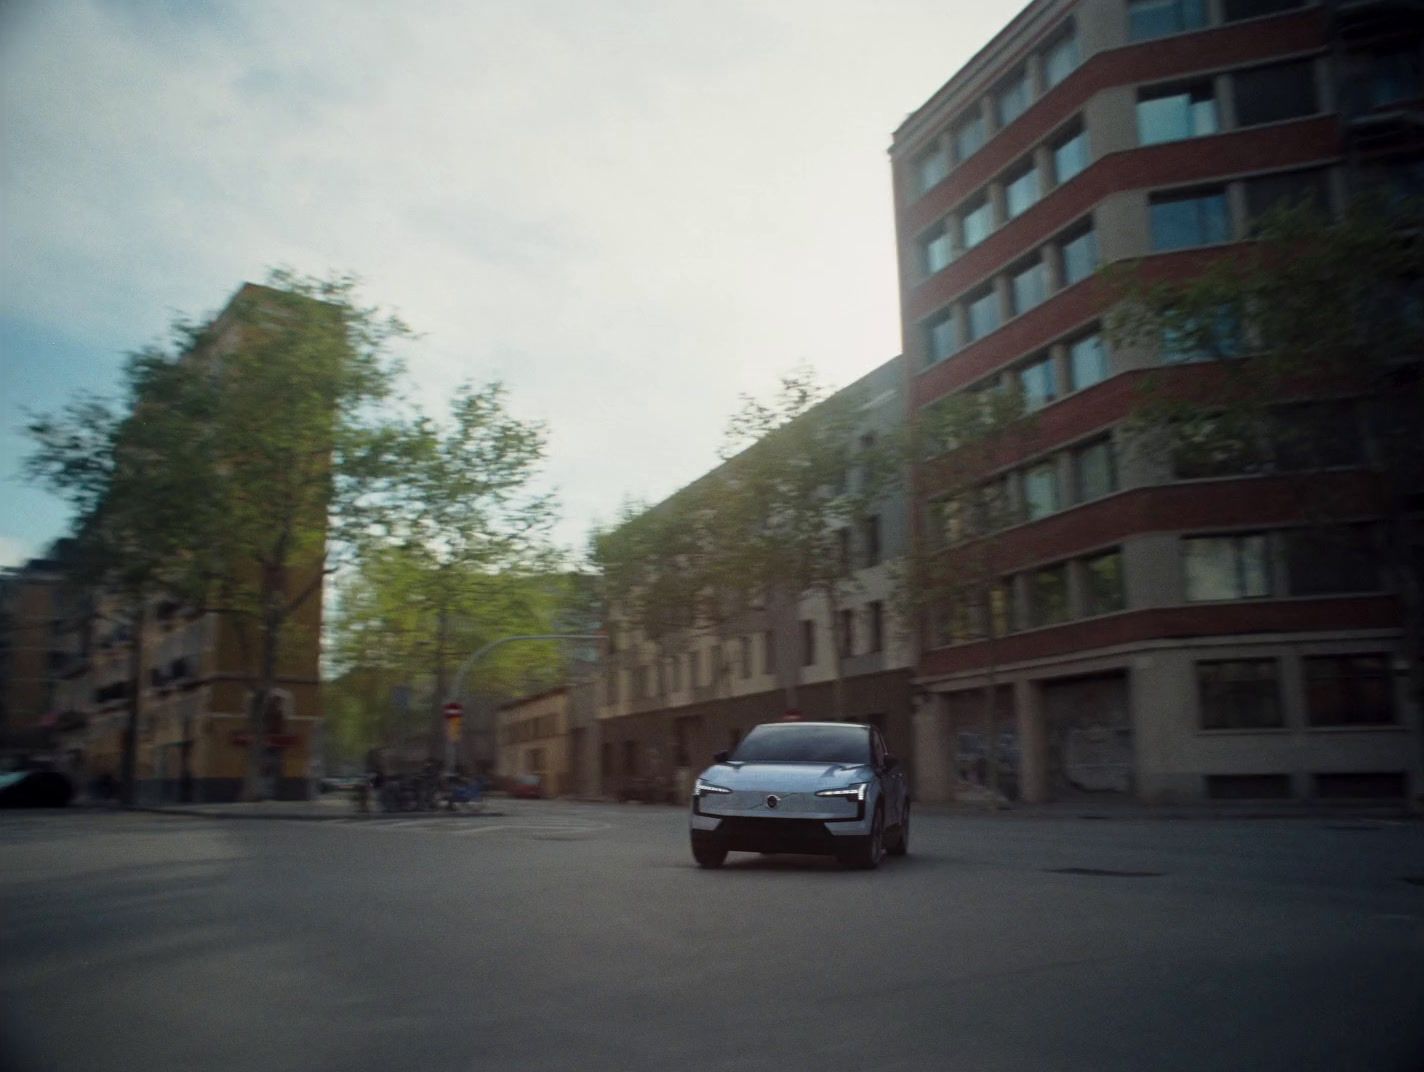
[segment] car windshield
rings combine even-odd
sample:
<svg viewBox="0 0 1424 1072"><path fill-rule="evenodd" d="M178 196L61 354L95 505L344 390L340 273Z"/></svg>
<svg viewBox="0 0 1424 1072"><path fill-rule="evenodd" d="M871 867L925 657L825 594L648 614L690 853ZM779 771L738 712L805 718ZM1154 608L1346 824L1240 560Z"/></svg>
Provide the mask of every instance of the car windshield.
<svg viewBox="0 0 1424 1072"><path fill-rule="evenodd" d="M736 749L731 759L738 762L818 762L862 764L870 762L870 742L868 728L855 725L834 725L787 724L759 726L752 730Z"/></svg>

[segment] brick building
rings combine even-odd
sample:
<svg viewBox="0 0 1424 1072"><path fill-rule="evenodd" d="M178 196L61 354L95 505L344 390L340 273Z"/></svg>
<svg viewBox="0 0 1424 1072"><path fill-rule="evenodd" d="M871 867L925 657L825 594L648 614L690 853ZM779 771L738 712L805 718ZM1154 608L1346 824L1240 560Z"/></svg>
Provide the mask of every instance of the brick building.
<svg viewBox="0 0 1424 1072"><path fill-rule="evenodd" d="M925 632L917 682L933 695L916 716L917 791L926 800L950 796L977 743L987 670L995 668L1007 783L1030 801L1114 792L1146 799L1402 797L1421 793L1420 713L1408 699L1399 602L1377 577L1287 555L1300 514L1278 474L1192 479L1123 448L1122 427L1146 372L1180 354L1108 345L1099 267L1141 258L1163 277L1190 273L1246 236L1251 219L1283 195L1306 194L1337 208L1363 180L1381 176L1416 188L1421 173L1421 22L1413 5L1362 0L1340 5L1290 0L1034 0L897 130L892 144L907 398L912 418L957 392L1014 384L1036 416L1036 441L992 472L1018 510L1018 521L997 535L1010 634L989 644ZM931 459L917 465L911 503L917 540L950 543Z"/></svg>

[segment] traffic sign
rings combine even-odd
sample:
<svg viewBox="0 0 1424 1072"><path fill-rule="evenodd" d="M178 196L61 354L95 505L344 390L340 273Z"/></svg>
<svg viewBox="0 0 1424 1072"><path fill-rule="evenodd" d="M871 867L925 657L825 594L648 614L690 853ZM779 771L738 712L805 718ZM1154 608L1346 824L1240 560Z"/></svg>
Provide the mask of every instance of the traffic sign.
<svg viewBox="0 0 1424 1072"><path fill-rule="evenodd" d="M457 720L462 716L463 710L462 704L457 701L447 701L442 707L442 714L446 719Z"/></svg>

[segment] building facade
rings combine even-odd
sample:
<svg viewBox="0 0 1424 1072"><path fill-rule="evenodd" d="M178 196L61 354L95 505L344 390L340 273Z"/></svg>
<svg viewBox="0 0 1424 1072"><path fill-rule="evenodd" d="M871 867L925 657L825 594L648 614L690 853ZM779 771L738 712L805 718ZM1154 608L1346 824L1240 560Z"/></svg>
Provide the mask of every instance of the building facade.
<svg viewBox="0 0 1424 1072"><path fill-rule="evenodd" d="M577 793L570 733L570 688L561 686L502 705L497 711L496 726L499 754L497 773L501 777L536 776L545 795L556 796Z"/></svg>
<svg viewBox="0 0 1424 1072"><path fill-rule="evenodd" d="M835 713L835 635L841 635L842 709L847 718L880 727L892 751L905 756L909 748L913 640L896 615L893 596L898 565L908 543L904 491L891 492L860 532L846 531L846 552L854 564L854 579L838 612L840 630L834 635L826 602L814 593L785 594L751 601L728 621L689 630L660 645L612 611L602 678L594 694L597 707L597 775L604 796L686 800L693 779L719 750L732 748L752 726L784 717L790 707L806 719L830 719ZM845 389L857 402L860 440L894 437L904 424L903 374L897 357Z"/></svg>
<svg viewBox="0 0 1424 1072"><path fill-rule="evenodd" d="M1020 518L997 535L1008 636L964 643L927 628L916 680L932 696L916 716L917 791L923 799L947 799L982 760L984 692L993 677L1004 785L1027 801L1118 793L1153 802L1215 798L1399 798L1421 794L1420 713L1409 697L1399 601L1377 578L1290 554L1301 514L1279 474L1194 478L1124 449L1124 428L1145 375L1182 354L1109 345L1102 327L1108 300L1098 268L1135 260L1159 278L1185 278L1247 236L1253 218L1285 195L1337 207L1363 182L1381 178L1417 192L1421 168L1421 23L1411 5L1365 0L1339 5L1290 0L1035 0L896 131L892 147L907 401L912 420L960 392L1013 385L1036 416L1037 435L992 471ZM915 532L928 554L951 541L933 459L917 464L911 502Z"/></svg>

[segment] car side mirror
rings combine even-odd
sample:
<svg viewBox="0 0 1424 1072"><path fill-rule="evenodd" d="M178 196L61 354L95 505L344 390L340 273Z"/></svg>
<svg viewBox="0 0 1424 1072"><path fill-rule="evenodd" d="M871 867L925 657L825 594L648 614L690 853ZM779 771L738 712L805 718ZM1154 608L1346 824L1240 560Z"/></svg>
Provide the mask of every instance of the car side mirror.
<svg viewBox="0 0 1424 1072"><path fill-rule="evenodd" d="M722 764L727 762L729 758L729 751L723 750L715 753L713 757L714 763Z"/></svg>
<svg viewBox="0 0 1424 1072"><path fill-rule="evenodd" d="M892 755L887 754L883 759L883 770L890 771L896 768L899 763L898 758Z"/></svg>

